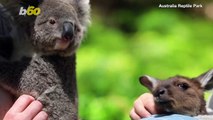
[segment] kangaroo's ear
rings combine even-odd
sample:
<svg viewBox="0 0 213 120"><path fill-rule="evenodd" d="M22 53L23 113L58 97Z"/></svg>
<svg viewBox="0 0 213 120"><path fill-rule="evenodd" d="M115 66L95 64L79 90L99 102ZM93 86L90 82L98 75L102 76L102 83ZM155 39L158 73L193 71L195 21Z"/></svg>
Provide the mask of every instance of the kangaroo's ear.
<svg viewBox="0 0 213 120"><path fill-rule="evenodd" d="M146 76L141 76L139 79L140 83L146 87L151 91L157 86L158 80L152 77L145 75Z"/></svg>
<svg viewBox="0 0 213 120"><path fill-rule="evenodd" d="M205 90L209 90L213 89L213 69L210 69L210 70L206 72L195 78L192 78L198 80L201 84L201 85Z"/></svg>

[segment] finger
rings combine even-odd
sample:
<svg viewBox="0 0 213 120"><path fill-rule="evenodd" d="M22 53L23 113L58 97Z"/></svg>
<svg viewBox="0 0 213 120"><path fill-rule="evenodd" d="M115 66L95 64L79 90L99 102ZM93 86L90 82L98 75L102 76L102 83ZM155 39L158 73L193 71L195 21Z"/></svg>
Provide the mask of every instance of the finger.
<svg viewBox="0 0 213 120"><path fill-rule="evenodd" d="M136 113L134 107L130 112L130 116L131 120L138 120L142 118L137 114Z"/></svg>
<svg viewBox="0 0 213 120"><path fill-rule="evenodd" d="M138 99L145 102L143 103L146 110L150 112L148 113L155 114L157 113L154 101L153 95L149 93L145 93L142 97L141 95L142 98Z"/></svg>
<svg viewBox="0 0 213 120"><path fill-rule="evenodd" d="M25 117L29 119L33 119L42 109L43 105L42 106L41 102L37 101L33 101L22 113L24 116L25 114Z"/></svg>
<svg viewBox="0 0 213 120"><path fill-rule="evenodd" d="M42 111L40 112L35 116L33 120L48 120L48 114L46 112Z"/></svg>
<svg viewBox="0 0 213 120"><path fill-rule="evenodd" d="M146 110L143 104L140 100L136 100L134 104L135 112L136 114L140 116L140 118L142 118L151 116L151 113L148 112L148 110Z"/></svg>
<svg viewBox="0 0 213 120"><path fill-rule="evenodd" d="M23 95L19 97L10 109L9 111L12 112L17 113L15 112L20 112L24 111L31 102L35 100L34 98L28 95Z"/></svg>

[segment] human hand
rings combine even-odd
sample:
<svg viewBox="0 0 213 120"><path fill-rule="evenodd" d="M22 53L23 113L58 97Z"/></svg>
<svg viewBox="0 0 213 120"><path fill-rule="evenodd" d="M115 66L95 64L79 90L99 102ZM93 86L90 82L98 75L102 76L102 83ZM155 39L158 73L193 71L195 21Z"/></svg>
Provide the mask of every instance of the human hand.
<svg viewBox="0 0 213 120"><path fill-rule="evenodd" d="M152 114L156 114L157 112L155 108L155 105L153 95L149 93L145 93L143 94L138 98L134 101L134 105L130 112L130 118L133 120L139 120L139 119L151 116Z"/></svg>
<svg viewBox="0 0 213 120"><path fill-rule="evenodd" d="M24 95L20 96L9 110L4 117L4 119L2 120L47 120L48 118L48 116L46 112L42 111L43 106L40 102L36 100L32 97L28 95Z"/></svg>

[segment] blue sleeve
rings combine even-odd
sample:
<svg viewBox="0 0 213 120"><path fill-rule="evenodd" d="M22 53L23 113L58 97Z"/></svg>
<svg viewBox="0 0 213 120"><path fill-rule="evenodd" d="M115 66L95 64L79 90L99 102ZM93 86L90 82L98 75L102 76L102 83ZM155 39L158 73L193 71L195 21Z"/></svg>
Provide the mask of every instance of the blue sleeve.
<svg viewBox="0 0 213 120"><path fill-rule="evenodd" d="M197 119L196 118L184 115L174 114L170 115L154 115L148 118L144 118L140 120L199 120Z"/></svg>

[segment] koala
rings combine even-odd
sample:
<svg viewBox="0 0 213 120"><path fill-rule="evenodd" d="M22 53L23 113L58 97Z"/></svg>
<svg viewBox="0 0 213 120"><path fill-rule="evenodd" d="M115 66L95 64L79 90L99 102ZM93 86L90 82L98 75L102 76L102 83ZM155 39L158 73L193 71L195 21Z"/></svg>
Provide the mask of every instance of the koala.
<svg viewBox="0 0 213 120"><path fill-rule="evenodd" d="M162 112L167 114L170 113L174 113L187 115L194 116L207 114L206 107L206 103L204 99L204 90L209 90L213 88L213 68L197 77L193 78L189 78L182 76L177 76L171 77L166 80L161 81L155 78L148 76L144 76L140 77L140 83L148 88L152 93L154 97L154 101L156 105L156 109L157 109Z"/></svg>
<svg viewBox="0 0 213 120"><path fill-rule="evenodd" d="M73 54L79 46L89 23L89 12L90 12L89 0L58 0L54 1L46 0L42 0L38 1L38 0L32 2L28 0L20 0L18 1L10 0L2 3L8 8L9 15L10 13L13 20L10 19L10 26L12 26L11 35L13 39L13 51L11 55L11 60L20 60L24 56L31 57L37 55L50 55L57 54L61 56L69 56ZM24 7L27 9L28 5L32 5L41 9L41 14L37 16L30 16L24 15L26 16L19 15L20 7Z"/></svg>
<svg viewBox="0 0 213 120"><path fill-rule="evenodd" d="M11 47L11 54L2 48L0 50L9 55L6 57L1 54L0 55L5 59L0 61L0 87L10 92L15 98L23 94L28 94L33 96L44 104L44 110L49 114L49 120L78 120L78 109L76 77L75 66L75 54L78 47L79 47L85 33L90 20L90 14L89 16L90 9L89 0L42 0L38 1L20 0L1 0L2 7L0 12L1 15L6 16L7 20L12 22L8 23L8 29L3 29L9 33L9 38L4 33L4 36L0 37L0 44L4 39L12 41L12 45L9 43ZM19 13L20 7L28 7L30 4L41 9L40 15L36 16L20 16ZM0 19L4 22L6 20Z"/></svg>

